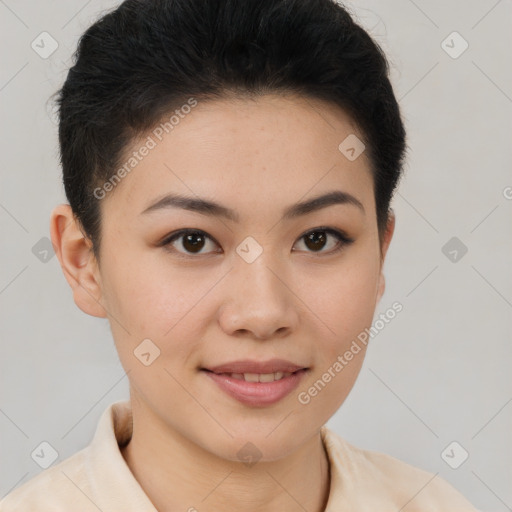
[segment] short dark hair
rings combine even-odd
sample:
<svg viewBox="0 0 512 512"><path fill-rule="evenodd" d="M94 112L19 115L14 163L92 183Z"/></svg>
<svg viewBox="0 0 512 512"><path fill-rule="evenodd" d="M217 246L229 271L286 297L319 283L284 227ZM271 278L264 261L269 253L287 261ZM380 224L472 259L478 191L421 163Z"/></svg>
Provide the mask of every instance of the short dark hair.
<svg viewBox="0 0 512 512"><path fill-rule="evenodd" d="M400 113L388 76L389 68L384 52L365 30L355 23L346 8L332 0L126 0L89 27L80 38L72 66L61 89L56 93L59 117L60 158L66 195L75 216L93 245L94 254L98 257L101 237L101 217L100 202L92 191L106 182L120 163L125 151L136 138L155 126L169 113L192 97L198 100L221 99L232 96L253 98L266 93L292 93L337 104L350 116L362 133L372 170L380 242L388 220L390 202L401 175L405 149L405 132Z"/></svg>

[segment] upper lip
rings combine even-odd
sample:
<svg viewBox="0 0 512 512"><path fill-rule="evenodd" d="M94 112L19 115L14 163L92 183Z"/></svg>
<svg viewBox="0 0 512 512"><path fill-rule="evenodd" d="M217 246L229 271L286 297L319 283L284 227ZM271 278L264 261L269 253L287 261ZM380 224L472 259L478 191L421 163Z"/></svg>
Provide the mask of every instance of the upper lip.
<svg viewBox="0 0 512 512"><path fill-rule="evenodd" d="M290 373L307 368L304 366L298 365L286 360L280 359L273 359L265 361L243 360L234 361L219 365L202 369L208 370L218 374L221 373L252 373L263 374L281 372L290 372Z"/></svg>

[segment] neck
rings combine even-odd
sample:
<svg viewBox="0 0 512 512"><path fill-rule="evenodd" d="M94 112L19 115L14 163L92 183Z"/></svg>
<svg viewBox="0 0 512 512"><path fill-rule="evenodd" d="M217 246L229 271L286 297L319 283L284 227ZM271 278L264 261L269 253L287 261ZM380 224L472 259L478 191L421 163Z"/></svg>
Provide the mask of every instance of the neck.
<svg viewBox="0 0 512 512"><path fill-rule="evenodd" d="M266 512L298 511L323 512L328 499L330 483L329 461L319 432L293 453L281 459L270 461L260 461L251 466L218 457L158 422L150 419L150 414L133 409L133 432L130 442L120 449L127 464L144 491L159 512L169 512L178 510L194 512L210 512L226 509L242 512Z"/></svg>

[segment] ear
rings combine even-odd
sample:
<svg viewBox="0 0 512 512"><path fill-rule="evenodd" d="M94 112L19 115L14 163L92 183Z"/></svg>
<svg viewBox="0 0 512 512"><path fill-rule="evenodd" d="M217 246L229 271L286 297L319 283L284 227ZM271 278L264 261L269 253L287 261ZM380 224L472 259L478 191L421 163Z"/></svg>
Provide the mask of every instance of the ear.
<svg viewBox="0 0 512 512"><path fill-rule="evenodd" d="M68 204L61 204L54 208L51 215L50 226L51 240L65 277L73 292L73 297L76 304L81 310L90 315L105 318L107 313L100 303L102 291L97 262L92 250L92 244L82 231L79 223Z"/></svg>
<svg viewBox="0 0 512 512"><path fill-rule="evenodd" d="M385 277L383 273L384 262L386 254L390 244L394 232L395 226L395 216L394 211L390 209L388 220L382 243L381 252L381 260L379 280L378 286L377 297L377 303L379 302L385 290Z"/></svg>

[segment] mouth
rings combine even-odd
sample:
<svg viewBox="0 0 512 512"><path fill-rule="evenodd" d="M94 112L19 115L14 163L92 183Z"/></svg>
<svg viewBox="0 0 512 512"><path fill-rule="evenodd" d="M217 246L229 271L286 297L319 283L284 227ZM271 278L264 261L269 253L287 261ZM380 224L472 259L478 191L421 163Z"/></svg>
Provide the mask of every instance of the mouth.
<svg viewBox="0 0 512 512"><path fill-rule="evenodd" d="M284 359L272 359L267 361L245 360L238 360L210 367L205 367L200 369L212 372L216 374L220 374L225 373L233 375L244 375L248 374L267 375L284 373L282 374L293 373L302 369L307 369L306 366L300 365Z"/></svg>
<svg viewBox="0 0 512 512"><path fill-rule="evenodd" d="M246 405L257 407L267 406L276 403L288 395L297 387L304 376L311 369L287 361L279 360L272 360L267 362L239 361L210 368L200 368L201 372L217 385L217 387L229 396Z"/></svg>
<svg viewBox="0 0 512 512"><path fill-rule="evenodd" d="M285 372L281 371L269 373L241 373L219 372L214 372L210 370L206 369L201 370L212 373L216 375L225 376L237 380L242 380L246 382L261 383L274 382L289 377L298 372L305 371L308 369L304 368L303 369L297 370L293 372Z"/></svg>

